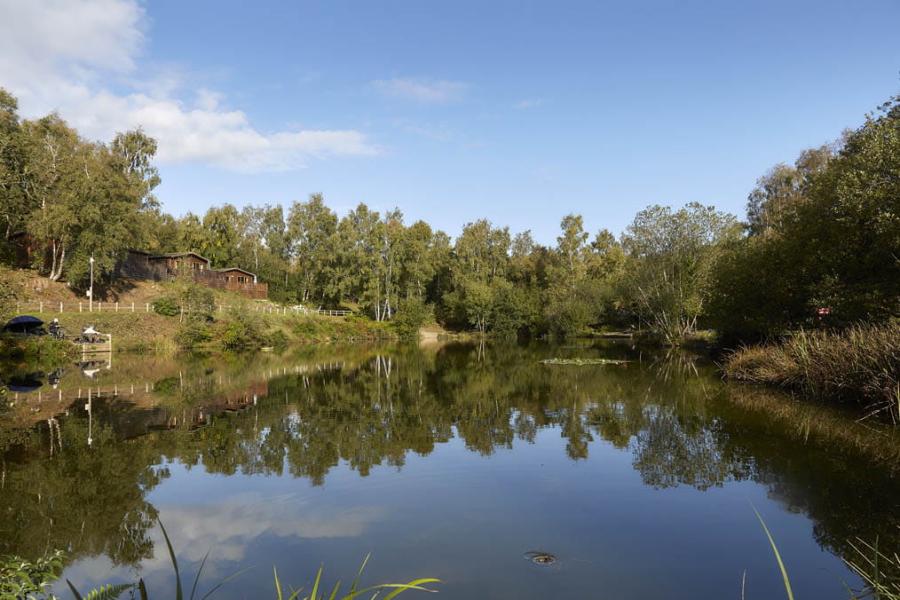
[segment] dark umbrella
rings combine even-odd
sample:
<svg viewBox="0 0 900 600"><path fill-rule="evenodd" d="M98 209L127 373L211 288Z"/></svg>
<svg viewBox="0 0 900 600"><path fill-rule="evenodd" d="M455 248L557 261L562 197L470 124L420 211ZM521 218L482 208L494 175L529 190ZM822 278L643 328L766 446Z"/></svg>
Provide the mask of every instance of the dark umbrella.
<svg viewBox="0 0 900 600"><path fill-rule="evenodd" d="M35 391L39 389L43 385L39 382L25 382L22 384L17 384L11 383L7 386L8 390L12 392L23 393L27 393Z"/></svg>
<svg viewBox="0 0 900 600"><path fill-rule="evenodd" d="M8 391L23 393L33 392L42 387L42 382L33 375L26 376L16 377L11 378L7 385Z"/></svg>
<svg viewBox="0 0 900 600"><path fill-rule="evenodd" d="M4 331L21 333L25 333L40 328L44 322L40 319L36 317L28 315L22 315L13 318L7 322L3 329Z"/></svg>

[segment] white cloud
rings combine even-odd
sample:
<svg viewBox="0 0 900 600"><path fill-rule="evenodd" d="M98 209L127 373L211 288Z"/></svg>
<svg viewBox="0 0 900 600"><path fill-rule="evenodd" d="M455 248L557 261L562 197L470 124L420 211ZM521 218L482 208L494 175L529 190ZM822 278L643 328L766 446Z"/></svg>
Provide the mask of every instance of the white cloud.
<svg viewBox="0 0 900 600"><path fill-rule="evenodd" d="M379 152L363 133L352 129L293 129L264 133L253 126L245 112L223 107L224 96L207 88L191 93L192 102L185 101L185 77L174 67L150 77L137 69L137 61L143 42L146 17L141 6L134 0L103 0L83 1L61 0L0 0L0 84L19 96L22 115L33 117L55 110L88 137L108 140L118 131L140 126L158 140L160 162L200 162L240 171L284 170L302 167L308 159L335 156L370 155Z"/></svg>
<svg viewBox="0 0 900 600"><path fill-rule="evenodd" d="M210 548L214 548L216 560L243 561L247 546L263 534L284 538L291 537L311 539L359 537L373 524L383 518L385 513L381 507L360 505L343 507L313 505L301 497L291 494L280 497L265 497L253 491L233 495L212 504L173 507L162 510L162 517L172 535L172 543L187 560L199 561ZM163 566L167 559L165 552L157 552L155 557ZM164 549L164 542L158 534L154 546Z"/></svg>
<svg viewBox="0 0 900 600"><path fill-rule="evenodd" d="M267 496L254 492L244 492L216 498L202 504L160 507L161 517L170 535L180 563L198 564L209 551L209 558L204 570L204 581L217 581L227 576L234 563L245 566L248 560L247 549L259 539L272 535L279 538L320 539L355 538L364 535L372 524L384 519L386 512L383 508L371 505L327 506L316 505L297 495ZM65 575L86 589L105 582L134 579L129 568L115 566L105 556L92 556L77 560L67 567ZM153 579L171 578L171 564L161 530L155 527L149 534L153 544L153 556L141 562L141 575L152 589ZM64 587L57 586L57 591L62 592Z"/></svg>
<svg viewBox="0 0 900 600"><path fill-rule="evenodd" d="M60 67L65 68L77 67L126 71L134 68L134 58L144 39L140 26L144 16L143 10L136 2L119 0L102 0L75 2L67 0L0 0L0 13L4 17L0 22L0 67L5 77L11 71L21 77L36 77Z"/></svg>
<svg viewBox="0 0 900 600"><path fill-rule="evenodd" d="M199 92L195 105L190 107L175 99L154 97L139 92L123 96L101 92L84 99L85 103L76 103L75 110L62 112L81 130L106 138L115 130L139 125L159 140L159 159L164 162L204 162L239 171L285 170L302 166L308 157L321 158L338 155L372 155L377 151L362 133L352 130L294 130L264 134L253 128L245 112L220 108L216 94ZM91 105L89 111L76 110L87 104Z"/></svg>
<svg viewBox="0 0 900 600"><path fill-rule="evenodd" d="M372 83L378 91L387 96L427 103L444 103L461 99L468 87L466 83L442 80L427 80L404 78L394 78L387 80L378 80Z"/></svg>

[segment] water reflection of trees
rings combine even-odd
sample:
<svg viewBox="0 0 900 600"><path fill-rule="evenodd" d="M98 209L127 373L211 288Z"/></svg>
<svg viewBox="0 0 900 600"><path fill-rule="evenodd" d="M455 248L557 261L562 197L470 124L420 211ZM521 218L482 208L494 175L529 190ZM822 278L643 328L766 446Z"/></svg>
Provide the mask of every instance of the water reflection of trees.
<svg viewBox="0 0 900 600"><path fill-rule="evenodd" d="M132 564L151 555L152 546L147 534L152 527L157 512L145 499L146 493L167 476L166 470L155 466L159 458L158 451L148 439L134 444L116 444L116 451L111 451L114 434L108 427L95 430L97 448L89 448L86 444L64 447L51 457L39 457L31 453L48 431L37 431L32 434L29 456L4 455L0 488L0 553L15 552L30 556L38 556L49 550L61 548L80 554L106 554L116 563ZM66 439L83 439L87 437L86 422L71 418L61 425Z"/></svg>
<svg viewBox="0 0 900 600"><path fill-rule="evenodd" d="M47 428L39 428L5 454L0 500L0 551L35 555L54 547L69 548L74 554L106 554L119 563L134 563L151 552L146 532L155 512L144 496L168 474L163 465L171 460L219 474L288 474L322 484L335 466L343 462L364 477L377 465L402 466L409 452L427 456L438 445L458 436L470 451L485 455L518 442L533 442L541 430L553 426L566 438L566 454L574 460L588 458L594 440L632 453L634 467L647 485L661 488L687 484L702 490L731 480L752 479L766 484L774 497L814 518L818 540L839 552L847 551L847 539L891 535L898 530L896 512L884 499L898 497L895 479L872 468L863 454L829 439L821 443L798 438L797 425L789 414L773 419L771 413L739 398L704 367L681 357L632 363L624 367L550 367L537 363L544 348L451 346L432 353L411 348L369 352L343 368L297 372L284 371L268 380L265 397L243 401L243 412L222 404L215 386L201 379L194 386L171 385L171 399L161 408L128 412L128 419L175 427L124 441L114 439L124 419L111 414L93 447L71 443L48 457ZM84 418L61 419L62 440L83 439ZM204 412L203 428L185 413ZM243 369L239 362L219 369ZM219 371L204 372L212 381Z"/></svg>

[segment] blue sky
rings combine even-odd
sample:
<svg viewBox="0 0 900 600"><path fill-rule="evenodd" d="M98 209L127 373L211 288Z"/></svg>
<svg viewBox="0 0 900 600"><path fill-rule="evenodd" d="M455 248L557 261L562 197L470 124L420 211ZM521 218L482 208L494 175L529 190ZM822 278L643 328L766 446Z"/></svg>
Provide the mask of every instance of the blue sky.
<svg viewBox="0 0 900 600"><path fill-rule="evenodd" d="M517 231L531 228L539 242L552 243L563 215L581 212L589 229L623 230L636 211L650 204L710 203L740 215L756 178L778 161L791 161L801 149L833 140L900 88L900 2L867 0L855 2L451 2L409 1L235 2L99 0L87 3L0 0L0 83L20 96L23 114L31 116L55 109L89 135L105 139L114 131L139 124L160 139L161 201L172 213L201 212L212 204L289 203L319 191L340 214L362 201L381 211L397 205L410 221L421 218L455 235L465 222L484 217Z"/></svg>

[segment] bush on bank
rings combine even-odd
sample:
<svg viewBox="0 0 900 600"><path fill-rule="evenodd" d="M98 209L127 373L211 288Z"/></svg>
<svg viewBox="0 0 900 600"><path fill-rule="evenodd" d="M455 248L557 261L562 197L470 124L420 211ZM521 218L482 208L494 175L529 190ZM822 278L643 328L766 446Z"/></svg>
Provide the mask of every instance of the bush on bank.
<svg viewBox="0 0 900 600"><path fill-rule="evenodd" d="M800 331L780 343L745 347L732 352L724 361L723 370L729 379L777 386L800 391L812 397L859 404L871 411L890 413L895 420L900 416L900 323L896 321L881 325L858 325L839 332L817 331Z"/></svg>

